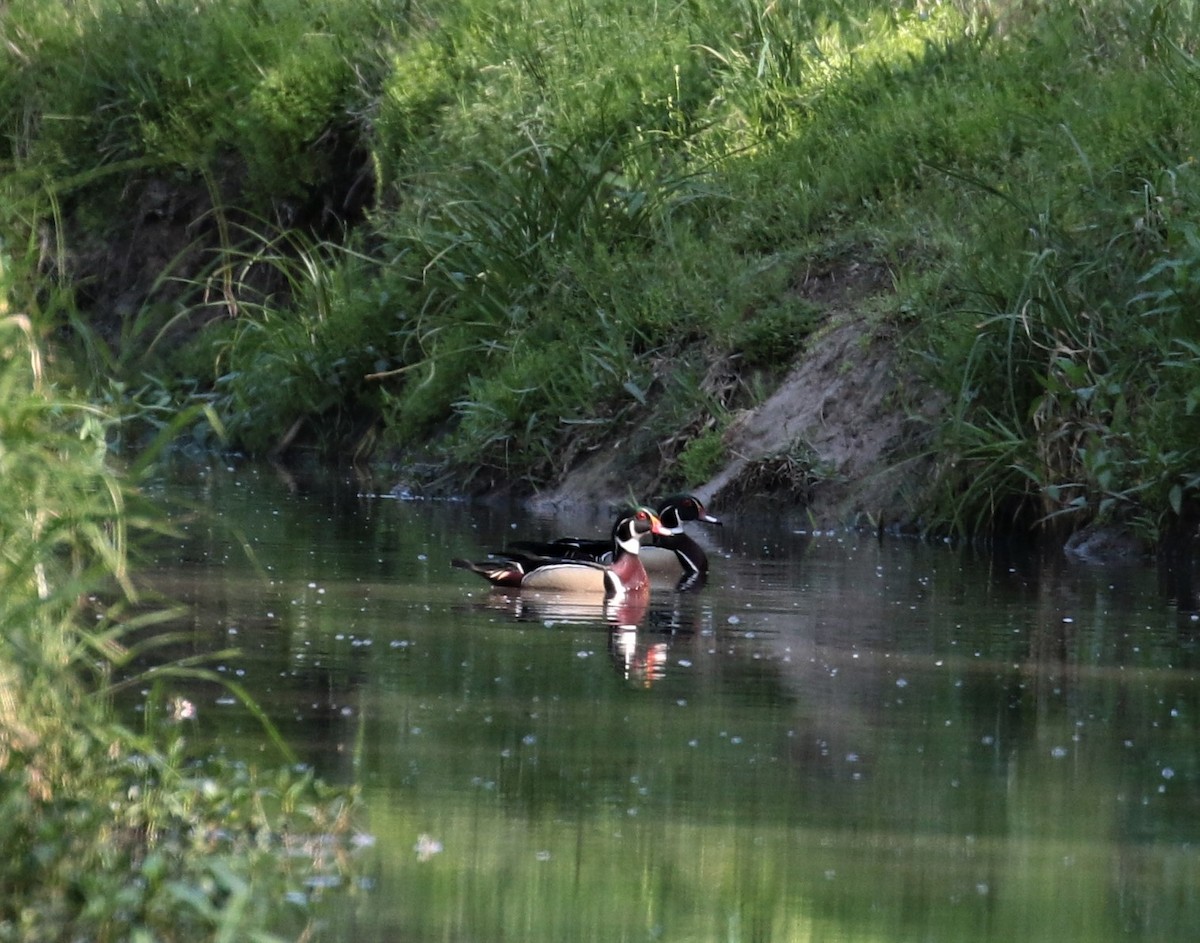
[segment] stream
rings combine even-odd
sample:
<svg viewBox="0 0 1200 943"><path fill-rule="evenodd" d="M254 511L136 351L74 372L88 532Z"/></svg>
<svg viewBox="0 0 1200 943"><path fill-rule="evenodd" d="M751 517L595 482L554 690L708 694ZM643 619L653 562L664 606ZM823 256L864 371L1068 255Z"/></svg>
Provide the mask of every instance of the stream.
<svg viewBox="0 0 1200 943"><path fill-rule="evenodd" d="M801 510L754 516L712 506L725 526L688 525L713 561L707 585L687 593L656 583L648 605L632 608L493 591L477 575L450 567L451 557L480 559L512 538L607 534L612 514L604 508L537 516L519 507L398 499L350 476L289 476L265 467L236 465L182 470L153 489L179 519L179 536L159 545L144 575L158 591L189 606L184 629L192 652L240 649L215 667L250 690L302 760L327 780L361 786L369 845L361 850L361 885L332 902L323 937L333 940L488 943L811 941L948 941L1053 943L1192 939L1200 922L1200 630L1189 578L1143 563L1089 567L1046 555L808 529ZM255 763L279 762L260 725L239 701L215 686L196 689L197 731L219 750Z"/></svg>

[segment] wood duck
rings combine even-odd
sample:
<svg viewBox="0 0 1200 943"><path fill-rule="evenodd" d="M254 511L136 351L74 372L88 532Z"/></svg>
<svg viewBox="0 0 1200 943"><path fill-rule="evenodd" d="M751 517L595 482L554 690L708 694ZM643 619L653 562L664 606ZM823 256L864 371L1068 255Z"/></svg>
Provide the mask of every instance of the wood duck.
<svg viewBox="0 0 1200 943"><path fill-rule="evenodd" d="M708 569L708 559L703 549L684 529L685 522L696 521L720 525L721 521L707 513L701 501L693 495L681 494L665 499L658 510L662 530L655 531L641 555L643 566L651 572L677 575L682 572L678 588L689 588L704 581ZM562 537L547 542L519 541L510 544L510 550L521 553L583 561L611 562L612 545L609 540Z"/></svg>
<svg viewBox="0 0 1200 943"><path fill-rule="evenodd" d="M639 554L643 541L664 531L658 515L649 508L641 507L624 513L615 521L608 547L609 559L604 561L574 558L555 552L545 553L513 547L494 555L495 559L481 562L453 559L451 565L477 573L498 588L524 588L567 593L603 593L605 597L618 599L648 592L649 580Z"/></svg>

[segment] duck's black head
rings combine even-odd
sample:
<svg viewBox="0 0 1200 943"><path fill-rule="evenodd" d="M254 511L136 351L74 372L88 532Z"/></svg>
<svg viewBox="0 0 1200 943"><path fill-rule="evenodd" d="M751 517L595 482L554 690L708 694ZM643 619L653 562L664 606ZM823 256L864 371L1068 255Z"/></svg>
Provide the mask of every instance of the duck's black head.
<svg viewBox="0 0 1200 943"><path fill-rule="evenodd" d="M684 523L690 521L700 521L713 524L721 524L720 520L708 514L702 502L692 494L682 494L669 497L660 505L659 514L663 527L672 530L681 529Z"/></svg>

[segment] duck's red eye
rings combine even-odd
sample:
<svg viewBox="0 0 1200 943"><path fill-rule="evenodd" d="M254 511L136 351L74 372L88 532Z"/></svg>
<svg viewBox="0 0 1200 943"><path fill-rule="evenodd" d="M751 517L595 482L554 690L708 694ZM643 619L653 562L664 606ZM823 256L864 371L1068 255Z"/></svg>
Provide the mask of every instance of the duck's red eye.
<svg viewBox="0 0 1200 943"><path fill-rule="evenodd" d="M647 514L644 510L639 510L636 515L637 519L643 521L649 518Z"/></svg>

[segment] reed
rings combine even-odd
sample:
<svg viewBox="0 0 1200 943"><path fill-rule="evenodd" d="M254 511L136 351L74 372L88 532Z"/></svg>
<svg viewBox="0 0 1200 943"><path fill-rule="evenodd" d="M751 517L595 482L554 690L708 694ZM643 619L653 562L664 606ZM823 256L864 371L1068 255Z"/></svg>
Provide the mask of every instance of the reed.
<svg viewBox="0 0 1200 943"><path fill-rule="evenodd" d="M181 684L224 683L202 658L169 657L178 640L166 627L174 612L139 590L133 563L137 541L168 530L163 516L135 487L142 463L116 468L108 444L112 420L102 409L62 393L33 319L11 310L8 291L0 297L0 499L0 775L0 839L6 850L0 866L0 936L17 939L230 939L281 931L300 932L313 918L315 901L288 906L285 895L301 892L309 876L336 882L345 873L353 797L292 772L262 773L241 765L203 760L189 746L191 705L180 694ZM143 730L123 723L114 705L121 690L147 690ZM243 690L224 685L262 718ZM276 734L280 765L293 758ZM306 842L314 849L307 860L291 855ZM13 288L9 266L0 267L7 289Z"/></svg>

